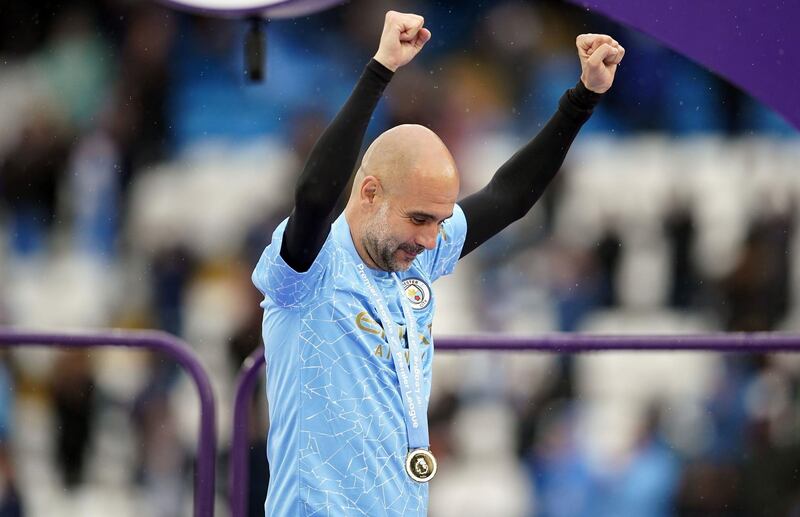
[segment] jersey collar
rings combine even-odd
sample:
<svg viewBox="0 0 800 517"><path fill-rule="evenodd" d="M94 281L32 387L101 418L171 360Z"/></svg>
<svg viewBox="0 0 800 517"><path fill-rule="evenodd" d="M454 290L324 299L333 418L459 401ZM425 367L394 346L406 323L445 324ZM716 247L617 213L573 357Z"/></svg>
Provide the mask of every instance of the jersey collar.
<svg viewBox="0 0 800 517"><path fill-rule="evenodd" d="M364 263L357 251L355 247L347 220L343 212L334 222L332 226L331 232L334 239L352 258L356 265ZM391 278L391 273L386 271L378 270L370 268L365 264L367 270L376 278Z"/></svg>

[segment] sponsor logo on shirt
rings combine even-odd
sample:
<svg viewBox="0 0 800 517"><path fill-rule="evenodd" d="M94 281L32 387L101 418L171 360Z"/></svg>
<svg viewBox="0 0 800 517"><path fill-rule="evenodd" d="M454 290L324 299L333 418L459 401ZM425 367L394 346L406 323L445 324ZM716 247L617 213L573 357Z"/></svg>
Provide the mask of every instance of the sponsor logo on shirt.
<svg viewBox="0 0 800 517"><path fill-rule="evenodd" d="M356 315L355 320L356 325L362 332L379 336L381 340L385 340L385 335L381 326L365 311L361 311ZM374 354L376 356L381 357L387 360L391 359L390 347L386 343L382 342L375 347ZM421 332L419 336L420 343L424 346L431 344L430 338L432 331L432 324L428 324L425 328L425 332ZM406 329L405 325L398 326L398 331L401 341L405 342L406 338ZM408 355L407 349L405 354Z"/></svg>

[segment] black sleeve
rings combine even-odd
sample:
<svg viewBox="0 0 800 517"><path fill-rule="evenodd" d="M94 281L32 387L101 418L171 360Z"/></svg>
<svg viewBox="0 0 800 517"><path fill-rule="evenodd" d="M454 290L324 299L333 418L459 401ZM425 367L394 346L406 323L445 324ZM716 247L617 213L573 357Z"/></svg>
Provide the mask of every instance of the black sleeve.
<svg viewBox="0 0 800 517"><path fill-rule="evenodd" d="M529 142L500 167L486 187L459 202L467 220L467 234L461 257L465 256L487 240L526 214L540 197L561 166L571 144L582 126L590 116L601 95L590 91L579 81L575 87L567 91L560 99L558 109L541 131Z"/></svg>
<svg viewBox="0 0 800 517"><path fill-rule="evenodd" d="M295 204L284 233L280 255L297 272L307 271L316 258L328 235L332 223L339 214L341 207L337 202L353 174L366 130L372 114L386 86L394 74L373 58L366 67L346 103L315 144L308 158L295 189Z"/></svg>

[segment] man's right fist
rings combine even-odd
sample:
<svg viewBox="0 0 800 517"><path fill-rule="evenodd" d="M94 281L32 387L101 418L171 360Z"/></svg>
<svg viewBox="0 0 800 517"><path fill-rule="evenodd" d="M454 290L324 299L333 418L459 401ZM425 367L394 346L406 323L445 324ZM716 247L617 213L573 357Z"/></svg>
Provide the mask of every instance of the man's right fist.
<svg viewBox="0 0 800 517"><path fill-rule="evenodd" d="M424 18L415 14L401 13L394 11L387 11L378 51L373 58L393 72L411 61L431 37L431 32L424 27Z"/></svg>

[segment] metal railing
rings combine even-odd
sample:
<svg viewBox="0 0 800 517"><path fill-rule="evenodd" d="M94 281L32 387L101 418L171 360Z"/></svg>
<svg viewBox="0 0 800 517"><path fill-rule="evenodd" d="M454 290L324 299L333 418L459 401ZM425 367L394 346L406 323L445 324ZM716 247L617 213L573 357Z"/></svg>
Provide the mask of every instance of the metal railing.
<svg viewBox="0 0 800 517"><path fill-rule="evenodd" d="M773 333L734 333L730 334L681 335L583 335L575 334L547 335L534 338L482 335L453 338L440 338L435 341L437 351L533 351L566 354L609 351L684 351L746 353L800 351L800 335L793 335ZM234 408L229 479L229 493L233 517L245 517L247 513L247 494L249 483L248 460L248 435L250 402L254 387L265 364L262 348L254 352L244 363L237 380Z"/></svg>
<svg viewBox="0 0 800 517"><path fill-rule="evenodd" d="M27 346L41 346L55 348L116 347L141 348L162 352L168 355L183 367L190 375L198 391L200 402L200 423L194 485L194 517L213 517L214 511L215 481L215 463L217 452L215 418L215 402L209 378L194 353L186 343L167 333L154 331L115 331L100 333L36 333L0 328L0 346L6 347Z"/></svg>

